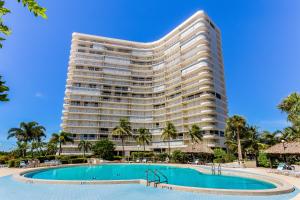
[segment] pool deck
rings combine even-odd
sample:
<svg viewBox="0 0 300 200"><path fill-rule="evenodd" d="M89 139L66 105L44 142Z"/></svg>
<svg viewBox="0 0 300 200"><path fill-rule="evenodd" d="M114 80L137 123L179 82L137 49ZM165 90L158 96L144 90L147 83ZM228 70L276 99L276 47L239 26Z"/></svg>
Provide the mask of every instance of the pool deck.
<svg viewBox="0 0 300 200"><path fill-rule="evenodd" d="M240 200L249 199L253 200L268 199L279 200L290 199L295 200L300 199L300 194L298 189L296 191L289 194L277 195L271 197L269 196L260 196L256 197L252 196L239 196L221 195L207 194L201 193L197 195L196 193L177 191L172 191L164 189L151 188L141 185L133 184L118 186L114 186L110 184L106 186L102 185L96 186L98 185L88 187L87 185L83 185L73 186L65 185L61 186L57 185L50 186L59 189L65 188L66 191L71 190L75 187L78 193L81 189L84 194L86 190L91 192L92 194L91 189L96 187L98 191L104 188L110 187L113 197L117 192L121 192L125 188L134 190L134 193L138 192L141 198L146 198L146 196L153 195L153 192L158 193L159 199L165 198L165 200L174 198L174 194L179 195L174 199L220 199L224 200L231 199L242 199ZM269 173L269 169L261 168L247 168L243 169L239 168L224 168L224 170L233 171L252 173L267 176L281 180L295 186L296 188L300 188L300 179L298 178L275 174ZM42 187L46 187L46 184L38 184L40 185L33 188L31 184L18 182L11 177L13 176L7 176L19 173L29 169L18 169L0 168L0 178L0 185L7 183L7 185L11 184L15 181L17 186L22 187L27 187L31 185L31 189ZM109 190L104 190L106 191L101 193L104 195ZM61 199L65 200L69 198L63 197ZM82 199L78 197L72 199ZM10 200L14 198L5 199L5 200ZM76 187L80 186L80 190ZM35 200L35 197L30 199ZM1 187L0 189L0 196L1 194ZM158 199L156 198L149 198L152 199ZM145 194L149 192L149 195ZM93 197L88 199L94 199ZM112 197L111 199L116 199ZM130 197L126 199L131 199ZM48 190L48 186L46 189Z"/></svg>

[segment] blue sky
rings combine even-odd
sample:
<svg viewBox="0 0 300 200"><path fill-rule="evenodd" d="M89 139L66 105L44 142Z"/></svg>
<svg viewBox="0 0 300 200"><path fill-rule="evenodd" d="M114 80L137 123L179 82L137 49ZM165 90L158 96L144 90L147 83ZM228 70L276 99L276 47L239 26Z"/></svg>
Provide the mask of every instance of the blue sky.
<svg viewBox="0 0 300 200"><path fill-rule="evenodd" d="M5 18L6 23L13 29L13 33L4 44L4 48L0 50L0 72L4 77L11 89L9 95L11 101L7 103L0 103L0 149L10 149L12 142L6 140L7 129L18 126L19 122L35 120L46 127L48 135L60 130L61 115L72 32L80 32L124 39L140 41L153 41L163 36L198 10L205 10L212 19L221 28L225 67L225 71L229 109L229 114L239 114L245 116L250 123L258 126L262 129L277 130L287 125L285 117L276 107L283 97L294 91L300 91L300 23L300 1L296 0L228 0L224 1L218 0L129 0L64 0L38 1L47 8L48 20L37 19L14 1L8 0L7 5L13 12Z"/></svg>

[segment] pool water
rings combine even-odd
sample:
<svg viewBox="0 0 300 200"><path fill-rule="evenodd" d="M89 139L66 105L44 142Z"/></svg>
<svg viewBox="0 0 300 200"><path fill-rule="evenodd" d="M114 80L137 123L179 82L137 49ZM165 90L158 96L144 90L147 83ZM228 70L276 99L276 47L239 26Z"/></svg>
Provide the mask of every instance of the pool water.
<svg viewBox="0 0 300 200"><path fill-rule="evenodd" d="M233 176L217 175L205 174L190 168L183 168L170 166L160 165L132 164L134 165L120 164L104 164L106 165L86 166L77 166L71 167L55 168L27 173L24 176L28 178L55 180L123 180L146 179L146 172L148 169L157 170L164 174L167 178L169 184L183 186L209 188L226 189L253 190L272 189L277 187L270 183L250 178ZM149 180L157 179L153 174L153 173L149 173ZM161 175L161 180L165 180L164 179Z"/></svg>

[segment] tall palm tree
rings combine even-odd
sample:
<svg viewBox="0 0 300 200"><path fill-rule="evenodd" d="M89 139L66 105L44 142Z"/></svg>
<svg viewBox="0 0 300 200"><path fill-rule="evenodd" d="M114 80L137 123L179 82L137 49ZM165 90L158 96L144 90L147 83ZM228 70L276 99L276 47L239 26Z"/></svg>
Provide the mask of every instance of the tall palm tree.
<svg viewBox="0 0 300 200"><path fill-rule="evenodd" d="M195 124L193 124L191 128L191 129L188 130L188 134L191 139L192 144L194 143L198 143L198 142L202 141L203 136L201 130L199 126Z"/></svg>
<svg viewBox="0 0 300 200"><path fill-rule="evenodd" d="M237 142L235 138L229 137L231 138L226 138L225 142L226 148L227 146L227 151L233 154L237 153Z"/></svg>
<svg viewBox="0 0 300 200"><path fill-rule="evenodd" d="M4 93L10 90L9 89L6 85L5 87L5 82L1 80L2 78L1 74L0 77L0 101L8 101L10 100L6 97L8 96L7 93Z"/></svg>
<svg viewBox="0 0 300 200"><path fill-rule="evenodd" d="M58 149L57 147L57 143L51 142L51 141L47 143L46 146L45 156L48 155L55 155Z"/></svg>
<svg viewBox="0 0 300 200"><path fill-rule="evenodd" d="M23 142L17 141L17 146L16 151L20 153L18 154L22 156L20 157L24 157L22 158L26 157L26 153L28 146L26 142Z"/></svg>
<svg viewBox="0 0 300 200"><path fill-rule="evenodd" d="M242 141L242 145L244 149L245 155L250 155L255 157L256 160L259 150L262 145L259 142L259 138L258 131L257 127L253 126L251 126L247 125L246 128L245 135L243 139L240 141Z"/></svg>
<svg viewBox="0 0 300 200"><path fill-rule="evenodd" d="M246 126L246 121L243 117L236 115L233 116L228 118L226 122L226 127L225 131L226 135L226 138L233 138L237 141L238 157L239 163L243 159L242 154L241 139L240 141L241 136L245 130Z"/></svg>
<svg viewBox="0 0 300 200"><path fill-rule="evenodd" d="M278 106L279 109L283 112L287 113L288 115L288 120L292 122L295 125L300 125L300 94L295 92L295 93L290 94L289 96L282 100L282 101Z"/></svg>
<svg viewBox="0 0 300 200"><path fill-rule="evenodd" d="M176 139L177 135L177 131L175 127L172 123L168 121L165 128L163 130L161 137L164 140L162 141L167 141L168 143L168 147L169 157L170 155L170 140L172 139Z"/></svg>
<svg viewBox="0 0 300 200"><path fill-rule="evenodd" d="M123 156L125 155L124 140L129 137L132 136L132 132L131 125L127 118L121 118L119 122L119 125L114 128L111 135L119 137L121 140L122 146Z"/></svg>
<svg viewBox="0 0 300 200"><path fill-rule="evenodd" d="M31 122L25 123L27 122L21 122L19 128L12 128L8 131L8 135L7 139L14 137L18 140L16 141L28 143L32 141L41 141L42 137L45 137L45 128L37 123L38 122ZM33 157L33 154L34 148L31 148L31 153ZM26 156L26 151L25 154Z"/></svg>
<svg viewBox="0 0 300 200"><path fill-rule="evenodd" d="M72 137L72 134L67 132L63 132L63 131L59 133L53 133L51 138L50 141L51 142L57 144L59 144L59 155L61 154L62 148L62 144L66 144L68 142L73 143L74 141Z"/></svg>
<svg viewBox="0 0 300 200"><path fill-rule="evenodd" d="M149 145L152 139L152 137L150 133L149 129L143 128L139 128L138 131L138 135L136 136L136 140L139 145L143 145L144 153L145 151L145 146L146 144Z"/></svg>
<svg viewBox="0 0 300 200"><path fill-rule="evenodd" d="M191 139L192 150L194 148L194 144L196 143L200 143L198 142L202 141L203 136L201 130L199 126L195 124L193 124L191 128L188 130L188 134ZM193 160L194 158L194 154L192 154L193 156Z"/></svg>
<svg viewBox="0 0 300 200"><path fill-rule="evenodd" d="M85 157L85 153L89 151L89 149L90 151L92 147L92 143L88 141L84 140L81 140L78 145L78 148L80 151L83 150L83 157Z"/></svg>

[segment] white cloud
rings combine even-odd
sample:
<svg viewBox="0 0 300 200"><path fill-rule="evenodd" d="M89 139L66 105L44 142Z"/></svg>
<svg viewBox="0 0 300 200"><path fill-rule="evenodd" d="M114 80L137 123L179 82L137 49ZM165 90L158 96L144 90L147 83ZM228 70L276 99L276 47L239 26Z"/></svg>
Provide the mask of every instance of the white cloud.
<svg viewBox="0 0 300 200"><path fill-rule="evenodd" d="M279 130L291 125L287 120L283 119L275 119L273 120L263 120L258 123L258 126L263 130L268 130L272 131Z"/></svg>
<svg viewBox="0 0 300 200"><path fill-rule="evenodd" d="M40 98L44 97L45 96L41 93L40 92L36 92L35 95L35 97Z"/></svg>

